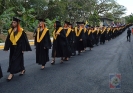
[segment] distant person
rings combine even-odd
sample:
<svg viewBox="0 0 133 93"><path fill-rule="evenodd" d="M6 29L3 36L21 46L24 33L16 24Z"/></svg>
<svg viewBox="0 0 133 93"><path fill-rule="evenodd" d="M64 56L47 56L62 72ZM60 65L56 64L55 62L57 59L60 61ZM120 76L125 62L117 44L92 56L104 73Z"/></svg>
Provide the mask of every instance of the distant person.
<svg viewBox="0 0 133 93"><path fill-rule="evenodd" d="M127 41L131 42L130 41L131 32L130 28L128 28L127 33Z"/></svg>
<svg viewBox="0 0 133 93"><path fill-rule="evenodd" d="M4 77L3 76L1 66L0 67L0 78Z"/></svg>
<svg viewBox="0 0 133 93"><path fill-rule="evenodd" d="M132 35L133 33L133 27L132 29Z"/></svg>

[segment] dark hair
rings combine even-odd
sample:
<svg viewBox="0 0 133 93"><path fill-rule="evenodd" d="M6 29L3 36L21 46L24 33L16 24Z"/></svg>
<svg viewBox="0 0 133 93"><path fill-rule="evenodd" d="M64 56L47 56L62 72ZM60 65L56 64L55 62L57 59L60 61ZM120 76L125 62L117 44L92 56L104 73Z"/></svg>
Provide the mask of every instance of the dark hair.
<svg viewBox="0 0 133 93"><path fill-rule="evenodd" d="M62 27L61 26L61 22L59 21L54 22L56 23L56 28Z"/></svg>

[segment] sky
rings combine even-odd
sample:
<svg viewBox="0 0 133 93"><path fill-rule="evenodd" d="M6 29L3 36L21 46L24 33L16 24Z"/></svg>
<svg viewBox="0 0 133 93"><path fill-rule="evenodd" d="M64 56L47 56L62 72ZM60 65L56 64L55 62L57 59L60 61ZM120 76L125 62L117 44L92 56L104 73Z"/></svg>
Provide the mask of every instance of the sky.
<svg viewBox="0 0 133 93"><path fill-rule="evenodd" d="M116 0L119 4L125 6L127 8L126 15L131 15L129 14L133 13L133 0Z"/></svg>

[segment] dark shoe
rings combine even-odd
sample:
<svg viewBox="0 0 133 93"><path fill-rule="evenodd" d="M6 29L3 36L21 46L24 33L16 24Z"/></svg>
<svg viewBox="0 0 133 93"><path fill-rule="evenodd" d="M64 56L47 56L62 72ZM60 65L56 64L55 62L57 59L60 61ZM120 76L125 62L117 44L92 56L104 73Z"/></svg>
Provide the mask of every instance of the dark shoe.
<svg viewBox="0 0 133 93"><path fill-rule="evenodd" d="M42 68L40 69L43 70L44 70L45 67L44 67Z"/></svg>
<svg viewBox="0 0 133 93"><path fill-rule="evenodd" d="M63 62L63 60L61 60L60 64L64 63Z"/></svg>
<svg viewBox="0 0 133 93"><path fill-rule="evenodd" d="M54 59L51 63L51 65L54 65L55 64L55 60Z"/></svg>
<svg viewBox="0 0 133 93"><path fill-rule="evenodd" d="M14 75L13 74L11 79L7 79L7 82L9 82L13 79Z"/></svg>
<svg viewBox="0 0 133 93"><path fill-rule="evenodd" d="M25 70L24 69L23 73L19 74L19 76L23 76L25 74Z"/></svg>

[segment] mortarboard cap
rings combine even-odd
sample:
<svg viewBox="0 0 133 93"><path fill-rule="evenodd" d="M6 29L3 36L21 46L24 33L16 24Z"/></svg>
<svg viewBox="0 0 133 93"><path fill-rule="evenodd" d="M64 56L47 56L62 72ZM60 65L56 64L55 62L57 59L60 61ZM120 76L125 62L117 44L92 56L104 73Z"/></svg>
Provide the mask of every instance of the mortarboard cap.
<svg viewBox="0 0 133 93"><path fill-rule="evenodd" d="M21 20L19 18L15 17L13 17L13 21L20 22Z"/></svg>
<svg viewBox="0 0 133 93"><path fill-rule="evenodd" d="M40 18L36 20L39 20L41 22L45 22L47 20Z"/></svg>
<svg viewBox="0 0 133 93"><path fill-rule="evenodd" d="M82 22L76 22L76 24L82 24Z"/></svg>
<svg viewBox="0 0 133 93"><path fill-rule="evenodd" d="M61 27L61 22L57 20L54 22L56 23L56 27Z"/></svg>

